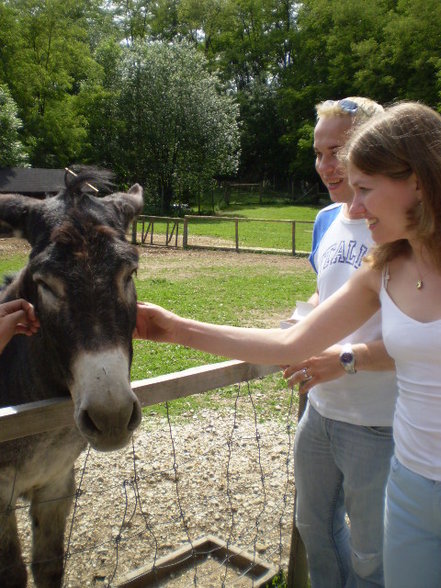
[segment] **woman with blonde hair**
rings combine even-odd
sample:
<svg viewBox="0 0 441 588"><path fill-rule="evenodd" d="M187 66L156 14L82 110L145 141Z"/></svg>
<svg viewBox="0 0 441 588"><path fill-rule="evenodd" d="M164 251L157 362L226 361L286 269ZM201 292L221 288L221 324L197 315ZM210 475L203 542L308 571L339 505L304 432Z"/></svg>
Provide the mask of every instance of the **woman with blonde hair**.
<svg viewBox="0 0 441 588"><path fill-rule="evenodd" d="M353 209L363 214L377 246L363 265L338 291L322 303L305 319L290 329L253 329L209 324L183 318L154 305L139 304L135 336L191 346L205 351L256 363L286 365L299 363L353 332L381 308L383 338L387 351L396 362L398 393L394 422L395 455L392 459L386 498L384 563L386 588L435 588L441 584L441 387L441 116L431 109L418 103L402 103L389 108L357 129L347 144L345 152L349 178L354 192Z"/></svg>

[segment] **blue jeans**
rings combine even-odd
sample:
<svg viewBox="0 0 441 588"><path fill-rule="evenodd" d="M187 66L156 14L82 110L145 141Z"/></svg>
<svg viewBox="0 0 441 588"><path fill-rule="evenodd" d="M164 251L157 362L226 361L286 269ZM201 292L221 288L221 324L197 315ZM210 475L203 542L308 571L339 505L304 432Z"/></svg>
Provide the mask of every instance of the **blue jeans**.
<svg viewBox="0 0 441 588"><path fill-rule="evenodd" d="M384 586L382 558L383 544L383 521L386 483L393 451L392 427L368 427L355 425L324 418L309 404L301 420L296 434L294 463L297 494L296 513L296 523L307 553L312 588L343 588ZM346 512L350 520L350 530L345 520Z"/></svg>
<svg viewBox="0 0 441 588"><path fill-rule="evenodd" d="M384 553L386 586L392 588L439 588L441 584L441 483L426 478L409 470L393 457L386 495L385 530L385 540Z"/></svg>

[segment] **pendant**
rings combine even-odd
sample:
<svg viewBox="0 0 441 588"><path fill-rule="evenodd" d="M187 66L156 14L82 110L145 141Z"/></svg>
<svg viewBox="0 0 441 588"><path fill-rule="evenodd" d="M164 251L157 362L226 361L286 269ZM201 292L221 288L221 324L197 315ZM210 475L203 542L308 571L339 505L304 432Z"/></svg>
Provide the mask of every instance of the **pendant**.
<svg viewBox="0 0 441 588"><path fill-rule="evenodd" d="M416 284L416 288L419 290L421 290L423 287L423 281L420 279L418 279Z"/></svg>

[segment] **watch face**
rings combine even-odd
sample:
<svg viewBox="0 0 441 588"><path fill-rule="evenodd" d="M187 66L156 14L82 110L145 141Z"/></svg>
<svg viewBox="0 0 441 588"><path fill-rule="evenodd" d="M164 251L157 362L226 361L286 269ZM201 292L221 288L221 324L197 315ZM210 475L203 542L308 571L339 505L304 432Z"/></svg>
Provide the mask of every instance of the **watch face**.
<svg viewBox="0 0 441 588"><path fill-rule="evenodd" d="M342 363L351 363L353 359L353 355L351 353L347 352L346 352L342 354L340 358Z"/></svg>

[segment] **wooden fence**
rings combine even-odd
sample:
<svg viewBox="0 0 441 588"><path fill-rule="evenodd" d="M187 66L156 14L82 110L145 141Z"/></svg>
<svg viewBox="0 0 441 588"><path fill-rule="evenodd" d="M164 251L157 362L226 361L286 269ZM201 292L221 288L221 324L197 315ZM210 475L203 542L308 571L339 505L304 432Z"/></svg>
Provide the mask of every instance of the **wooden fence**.
<svg viewBox="0 0 441 588"><path fill-rule="evenodd" d="M314 221L298 220L267 219L188 215L183 218L175 217L145 216L141 214L132 226L132 243L156 245L179 247L181 243L183 248L216 249L229 251L285 253L293 255L310 253L308 251L299 249L296 244L296 227L304 225L312 226ZM291 238L286 248L281 249L247 246L240 246L239 231L240 224L249 222L290 224L291 228ZM190 225L205 221L217 221L234 223L234 246L220 245L203 245L190 242ZM155 224L166 225L165 236L161 232L162 240L158 236L155 242ZM138 241L138 224L141 224L140 241ZM183 239L178 239L181 232Z"/></svg>
<svg viewBox="0 0 441 588"><path fill-rule="evenodd" d="M281 369L276 366L260 366L233 360L217 364L211 364L151 378L132 382L132 389L136 394L142 406L148 406L223 387L244 381L250 381ZM19 438L73 424L73 403L71 399L61 398L55 398L0 409L0 442Z"/></svg>
<svg viewBox="0 0 441 588"><path fill-rule="evenodd" d="M148 406L216 389L262 377L280 371L280 367L257 365L235 360L191 368L178 372L132 382L132 388L143 407ZM74 424L72 399L55 398L0 409L0 442L16 439ZM293 529L287 584L288 588L307 588L307 568L304 548L294 524ZM301 396L300 415L303 410L304 396Z"/></svg>

